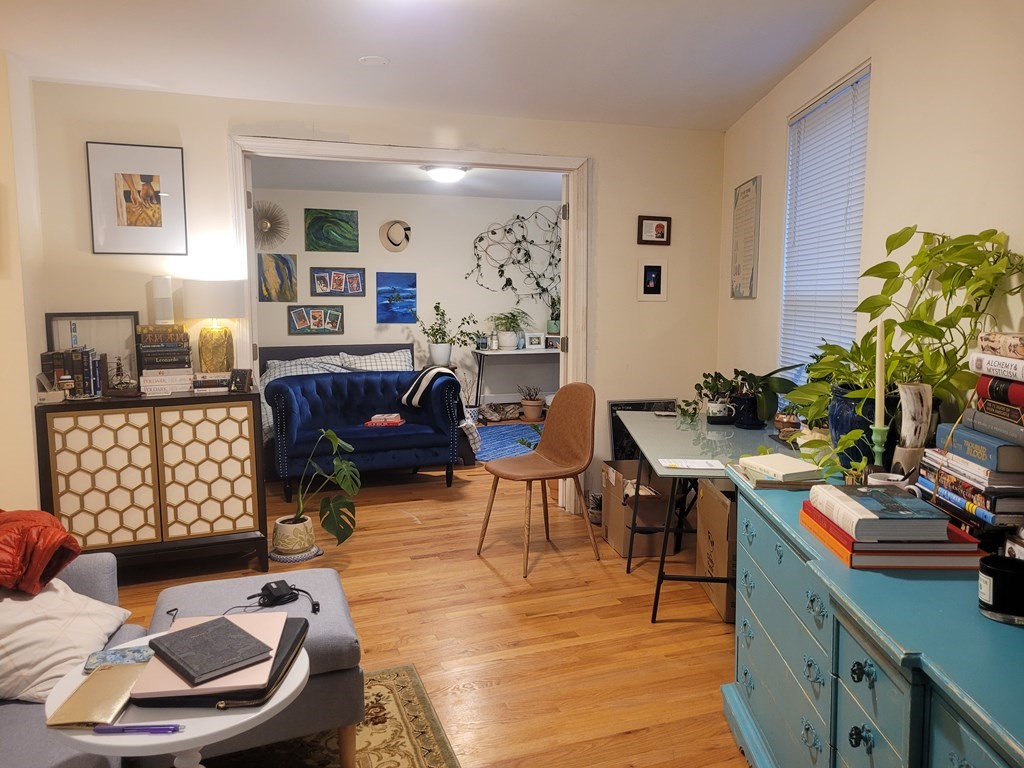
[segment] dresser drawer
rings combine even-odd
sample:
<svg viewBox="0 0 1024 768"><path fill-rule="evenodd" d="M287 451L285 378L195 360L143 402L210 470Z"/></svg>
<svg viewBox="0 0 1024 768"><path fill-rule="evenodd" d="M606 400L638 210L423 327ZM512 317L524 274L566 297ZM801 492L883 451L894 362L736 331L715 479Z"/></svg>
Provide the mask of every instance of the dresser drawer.
<svg viewBox="0 0 1024 768"><path fill-rule="evenodd" d="M905 764L903 755L889 742L883 729L861 706L847 687L845 682L841 678L836 689L835 745L837 756L851 768L898 768ZM885 723L887 728L896 724Z"/></svg>
<svg viewBox="0 0 1024 768"><path fill-rule="evenodd" d="M933 692L930 698L930 720L927 738L928 745L927 768L1008 768L1008 764L995 755L976 733L953 712L941 697Z"/></svg>
<svg viewBox="0 0 1024 768"><path fill-rule="evenodd" d="M910 684L886 661L882 660L871 644L859 638L856 632L839 621L836 660L836 674L859 705L877 723L884 724L886 738L899 749L909 741Z"/></svg>
<svg viewBox="0 0 1024 768"><path fill-rule="evenodd" d="M740 598L748 610L760 623L766 633L773 641L794 678L800 685L805 695L814 705L820 717L827 722L831 716L833 683L831 672L832 667L829 654L821 648L757 565L744 557L745 567L752 577L747 581L753 587ZM752 643L754 628L748 619L738 617L736 625L737 645Z"/></svg>
<svg viewBox="0 0 1024 768"><path fill-rule="evenodd" d="M762 570L764 574L823 649L832 649L833 625L827 592L814 574L808 569L805 561L749 503L741 496L738 508L738 537L741 552L745 552ZM749 597L758 588L750 569L737 563L737 593ZM738 556L739 563L745 559Z"/></svg>
<svg viewBox="0 0 1024 768"><path fill-rule="evenodd" d="M780 768L807 766L811 768L825 768L829 765L830 747L826 722L807 699L791 672L783 662L777 648L771 641L762 626L750 612L749 606L741 600L738 605L738 622L746 622L749 632L744 635L744 641L737 644L737 677L738 685Z"/></svg>

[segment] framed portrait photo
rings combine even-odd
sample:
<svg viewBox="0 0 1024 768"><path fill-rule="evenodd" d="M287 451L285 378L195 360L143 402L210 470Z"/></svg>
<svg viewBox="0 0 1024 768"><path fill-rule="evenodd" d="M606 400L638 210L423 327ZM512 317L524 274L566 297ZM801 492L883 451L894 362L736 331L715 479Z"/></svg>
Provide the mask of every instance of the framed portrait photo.
<svg viewBox="0 0 1024 768"><path fill-rule="evenodd" d="M671 217L657 216L641 216L638 219L637 243L645 245L671 245Z"/></svg>
<svg viewBox="0 0 1024 768"><path fill-rule="evenodd" d="M525 332L525 349L544 349L544 334L537 332Z"/></svg>
<svg viewBox="0 0 1024 768"><path fill-rule="evenodd" d="M93 253L153 254L158 255L187 255L187 246L182 147L170 147L87 142L87 153L93 245Z"/></svg>

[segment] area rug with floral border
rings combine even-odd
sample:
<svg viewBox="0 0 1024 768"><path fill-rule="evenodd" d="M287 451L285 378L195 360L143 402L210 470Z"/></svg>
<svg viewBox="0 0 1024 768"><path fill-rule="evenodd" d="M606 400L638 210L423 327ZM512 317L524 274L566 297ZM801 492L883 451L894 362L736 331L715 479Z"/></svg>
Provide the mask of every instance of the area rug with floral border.
<svg viewBox="0 0 1024 768"><path fill-rule="evenodd" d="M363 722L356 728L357 768L459 768L459 763L450 745L414 666L406 665L365 674L365 714ZM337 731L331 730L303 738L286 741L206 760L204 764L210 768L337 768L340 764Z"/></svg>

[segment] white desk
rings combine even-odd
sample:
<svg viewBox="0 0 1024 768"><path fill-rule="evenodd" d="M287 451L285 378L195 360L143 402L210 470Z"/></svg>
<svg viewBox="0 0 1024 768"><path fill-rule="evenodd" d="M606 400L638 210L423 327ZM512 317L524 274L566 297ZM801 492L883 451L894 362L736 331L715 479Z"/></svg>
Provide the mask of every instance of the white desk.
<svg viewBox="0 0 1024 768"><path fill-rule="evenodd" d="M201 768L201 748L254 728L279 712L294 700L305 686L309 673L308 657L304 648L296 658L280 686L270 701L261 707L229 709L175 707L145 708L129 704L118 719L116 724L181 724L185 730L175 734L96 734L87 729L49 729L53 734L73 748L85 753L113 756L144 756L168 754L175 755L175 768ZM77 687L84 678L80 667L71 671L60 680L46 700L45 713L48 718ZM146 644L147 637L125 645Z"/></svg>
<svg viewBox="0 0 1024 768"><path fill-rule="evenodd" d="M663 532L663 542L652 612L652 623L656 622L661 586L664 581L695 581L730 582L730 578L665 573L665 563L670 535L690 530L683 528L683 522L696 500L697 481L701 478L727 478L725 467L690 469L664 467L658 459L711 459L726 464L736 461L741 455L757 453L759 447L763 446L774 452L785 452L787 447L771 438L772 428L752 430L738 428L732 425L708 425L702 414L693 422L677 417L660 417L649 411L620 411L616 413L641 451L636 482L639 488L645 460L659 477L669 478L672 482L664 528L636 528L636 516L639 494L634 495L634 508L627 559L627 574L631 564L633 536L636 532L644 533ZM681 495L685 499L691 491L694 495L680 515L678 528L671 525L676 498Z"/></svg>
<svg viewBox="0 0 1024 768"><path fill-rule="evenodd" d="M513 402L522 399L514 389L514 385L508 387L509 392L485 393L485 369L490 370L487 361L519 369L517 383L541 386L542 394L552 394L558 389L559 375L558 369L559 359L559 349L528 348L513 350L472 350L478 364L478 372L476 392L476 405L481 405L487 402ZM523 380L521 370L524 366L530 368L530 380Z"/></svg>

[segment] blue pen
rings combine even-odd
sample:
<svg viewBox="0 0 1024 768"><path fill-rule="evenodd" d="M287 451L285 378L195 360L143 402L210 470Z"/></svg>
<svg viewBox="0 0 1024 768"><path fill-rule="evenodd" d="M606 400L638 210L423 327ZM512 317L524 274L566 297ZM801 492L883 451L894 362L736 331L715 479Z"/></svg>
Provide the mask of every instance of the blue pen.
<svg viewBox="0 0 1024 768"><path fill-rule="evenodd" d="M168 734L183 732L185 727L178 724L154 724L152 725L141 724L137 725L98 725L94 727L94 733L101 734Z"/></svg>

